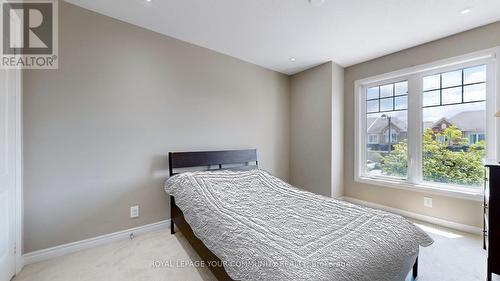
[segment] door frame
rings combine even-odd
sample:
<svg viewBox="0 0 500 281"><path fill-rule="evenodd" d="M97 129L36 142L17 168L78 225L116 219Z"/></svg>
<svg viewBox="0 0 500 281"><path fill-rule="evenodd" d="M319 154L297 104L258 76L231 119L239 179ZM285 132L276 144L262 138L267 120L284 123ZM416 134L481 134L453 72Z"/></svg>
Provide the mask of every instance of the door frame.
<svg viewBox="0 0 500 281"><path fill-rule="evenodd" d="M15 150L16 148L15 155L15 206L15 259L16 275L20 272L24 265L23 252L23 211L24 207L23 200L23 130L22 111L23 71L20 69L16 69L7 71L8 75L7 80L14 83L15 107Z"/></svg>

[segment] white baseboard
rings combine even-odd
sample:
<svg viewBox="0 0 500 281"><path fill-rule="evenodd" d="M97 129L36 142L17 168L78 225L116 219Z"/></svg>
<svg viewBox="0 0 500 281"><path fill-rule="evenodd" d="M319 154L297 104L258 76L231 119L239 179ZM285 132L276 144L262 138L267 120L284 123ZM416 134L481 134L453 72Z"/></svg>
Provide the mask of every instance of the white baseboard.
<svg viewBox="0 0 500 281"><path fill-rule="evenodd" d="M157 230L169 228L170 226L170 220L166 220L138 227L99 236L83 240L57 246L49 248L28 253L23 255L24 265L27 265L65 255L87 249L106 244L116 241L128 239L130 238L130 234L134 234L136 236L149 232Z"/></svg>
<svg viewBox="0 0 500 281"><path fill-rule="evenodd" d="M24 256L20 254L21 255L16 255L16 275L18 275L20 273L24 266L25 265Z"/></svg>
<svg viewBox="0 0 500 281"><path fill-rule="evenodd" d="M369 207L383 210L401 215L405 217L414 219L430 223L437 225L464 232L475 234L481 234L483 233L481 228L473 226L458 223L434 217L424 215L383 205L361 200L355 198L349 197L341 197L340 199L353 203Z"/></svg>

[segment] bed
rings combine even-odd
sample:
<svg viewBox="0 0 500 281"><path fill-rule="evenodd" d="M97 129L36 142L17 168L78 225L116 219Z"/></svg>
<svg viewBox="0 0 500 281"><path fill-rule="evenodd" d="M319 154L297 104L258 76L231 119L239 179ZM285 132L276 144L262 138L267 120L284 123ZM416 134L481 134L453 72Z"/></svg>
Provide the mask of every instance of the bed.
<svg viewBox="0 0 500 281"><path fill-rule="evenodd" d="M171 230L173 235L175 224L213 273L218 280L352 280L403 281L411 269L413 278L417 277L419 247L432 245L432 239L409 221L397 215L314 194L294 187L259 169L256 150L234 150L230 151L179 152L169 153L170 177L166 182L165 189L170 194L171 212ZM209 171L177 172L190 167L204 167Z"/></svg>

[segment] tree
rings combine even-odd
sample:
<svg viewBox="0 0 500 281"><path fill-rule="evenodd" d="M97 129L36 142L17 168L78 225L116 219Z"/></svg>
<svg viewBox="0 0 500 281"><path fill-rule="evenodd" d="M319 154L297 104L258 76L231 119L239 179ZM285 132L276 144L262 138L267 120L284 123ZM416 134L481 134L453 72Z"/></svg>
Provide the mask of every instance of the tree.
<svg viewBox="0 0 500 281"><path fill-rule="evenodd" d="M394 145L393 146L393 150L386 156L384 158L381 163L382 173L389 175L401 177L406 177L408 168L407 161L407 157L408 153L407 146L407 140L404 140Z"/></svg>
<svg viewBox="0 0 500 281"><path fill-rule="evenodd" d="M428 181L464 185L481 185L484 177L484 169L482 164L482 160L485 155L485 142L481 141L468 147L467 140L463 138L463 134L459 129L454 126L450 126L441 133L434 132L430 129L426 129L423 136L423 172L424 180ZM407 175L407 142L406 140L394 145L394 150L385 157L382 162L381 167L384 174L403 177ZM436 140L444 136L445 142L441 143Z"/></svg>
<svg viewBox="0 0 500 281"><path fill-rule="evenodd" d="M455 145L463 145L467 144L467 139L463 138L463 133L454 125L452 125L448 127L441 133L438 133L434 134L432 130L428 129L431 132L426 132L423 134L427 133L431 133L431 138L433 134L435 140L438 136L443 135L445 138L447 142L449 147Z"/></svg>

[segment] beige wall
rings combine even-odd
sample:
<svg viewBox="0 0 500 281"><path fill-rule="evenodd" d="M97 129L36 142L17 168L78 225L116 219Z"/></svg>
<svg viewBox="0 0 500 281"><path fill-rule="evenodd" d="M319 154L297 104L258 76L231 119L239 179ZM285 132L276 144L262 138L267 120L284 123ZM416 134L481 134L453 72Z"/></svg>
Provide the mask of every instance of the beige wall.
<svg viewBox="0 0 500 281"><path fill-rule="evenodd" d="M25 226L24 253L155 222L170 218L168 198L162 188L168 169L166 156L169 151L219 149L257 148L261 167L287 181L289 173L289 80L287 76L217 53L118 21L60 1L60 62L58 71L24 71ZM140 219L129 219L129 206L140 204Z"/></svg>
<svg viewBox="0 0 500 281"><path fill-rule="evenodd" d="M492 24L429 43L347 68L345 72L345 178L345 195L351 197L405 210L469 225L482 227L482 212L481 203L472 201L433 195L427 195L433 197L433 208L424 208L423 200L424 193L387 188L354 182L354 119L354 81L360 79L434 61L493 47L500 46L500 22Z"/></svg>
<svg viewBox="0 0 500 281"><path fill-rule="evenodd" d="M331 196L342 196L342 173L342 148L343 140L342 135L337 133L343 131L343 68L331 62L329 62L294 75L290 79L290 120L291 124L290 135L290 180L291 184L322 195Z"/></svg>

